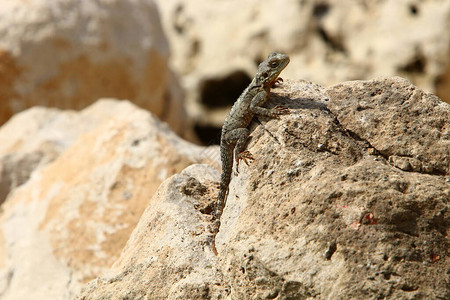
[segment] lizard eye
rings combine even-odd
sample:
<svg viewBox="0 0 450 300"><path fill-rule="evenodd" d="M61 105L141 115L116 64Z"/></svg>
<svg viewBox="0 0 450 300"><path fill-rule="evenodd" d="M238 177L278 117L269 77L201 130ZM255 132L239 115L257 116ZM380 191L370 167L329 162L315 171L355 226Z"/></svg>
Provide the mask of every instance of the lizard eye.
<svg viewBox="0 0 450 300"><path fill-rule="evenodd" d="M270 66L272 67L276 67L280 64L279 63L278 61L274 61L270 63Z"/></svg>

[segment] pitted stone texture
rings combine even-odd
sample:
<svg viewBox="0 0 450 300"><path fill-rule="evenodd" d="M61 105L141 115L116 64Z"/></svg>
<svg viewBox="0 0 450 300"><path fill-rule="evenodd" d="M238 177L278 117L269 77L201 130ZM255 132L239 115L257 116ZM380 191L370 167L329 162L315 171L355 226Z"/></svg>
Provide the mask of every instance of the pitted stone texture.
<svg viewBox="0 0 450 300"><path fill-rule="evenodd" d="M173 52L173 68L183 76L182 81L187 90L190 109L200 124L209 123L219 128L229 107L238 96L255 72L257 66L272 50L290 55L291 63L283 73L283 78L300 78L327 86L354 79L368 80L381 76L401 75L426 91L435 93L445 101L450 102L450 32L450 2L445 0L427 0L423 1L391 0L358 1L350 0L337 1L287 0L271 1L249 0L199 0L195 1L155 0L161 10L162 22Z"/></svg>
<svg viewBox="0 0 450 300"><path fill-rule="evenodd" d="M28 181L12 190L1 207L0 220L0 298L5 300L46 299L71 299L79 290L82 284L106 271L117 259L131 233L160 183L165 179L194 163L207 163L218 166L218 147L201 147L182 140L152 114L125 101L103 100L79 113L50 110L47 115L43 109L18 116L25 124L34 122L42 125L41 131L32 126L26 127L34 130L35 138L19 139L14 144L25 152L27 144L32 152L42 149L41 163L29 176ZM48 121L33 119L36 115L53 117ZM47 153L42 148L44 143L55 152ZM67 128L67 136L63 139L59 135L63 133ZM63 124L67 126L54 128Z"/></svg>
<svg viewBox="0 0 450 300"><path fill-rule="evenodd" d="M79 300L102 299L272 299L444 299L450 298L448 242L450 213L448 206L450 195L450 176L402 170L392 163L366 140L350 132L346 126L353 123L341 122L340 110L351 116L356 108L345 102L368 103L373 96L362 92L361 86L376 88L384 95L390 95L386 101L395 104L398 99L408 99L411 91L424 96L410 99L410 106L393 105L386 113L407 114L412 106L425 112L415 117L430 129L439 127L440 114L426 113L437 109L442 113L450 113L450 106L399 78L364 82L347 82L327 90L310 82L286 80L279 88L274 90L267 106L283 105L289 107L292 113L276 119L262 118L253 123L247 148L256 160L248 166L240 163L239 174L233 176L216 243L219 254L216 258L206 243L209 218L194 208L217 197L219 174L211 167L195 165L165 181L159 188L111 272L90 282L79 296ZM383 120L386 106L381 104L366 112L373 118L385 123L385 143L396 143L391 134L400 139L417 137L413 131L400 132ZM428 135L427 140L434 145L440 143L438 135ZM423 155L431 159L440 153L436 151ZM399 118L397 124L408 122L409 118ZM407 149L409 145L396 145L397 149Z"/></svg>

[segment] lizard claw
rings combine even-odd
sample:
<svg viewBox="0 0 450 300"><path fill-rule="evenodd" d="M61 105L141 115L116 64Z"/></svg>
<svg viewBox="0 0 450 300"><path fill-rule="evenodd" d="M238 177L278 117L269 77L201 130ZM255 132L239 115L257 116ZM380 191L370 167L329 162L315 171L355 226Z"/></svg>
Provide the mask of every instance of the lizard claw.
<svg viewBox="0 0 450 300"><path fill-rule="evenodd" d="M289 109L286 107L279 105L271 109L271 111L273 115L273 117L277 117L281 115L289 114L291 113Z"/></svg>
<svg viewBox="0 0 450 300"><path fill-rule="evenodd" d="M281 77L277 77L275 81L273 82L272 87L276 87L275 88L282 83L283 83L283 79Z"/></svg>
<svg viewBox="0 0 450 300"><path fill-rule="evenodd" d="M241 152L236 155L236 174L238 174L238 169L240 160L243 160L244 162L247 166L249 165L249 161L253 161L254 159L251 153L247 150Z"/></svg>

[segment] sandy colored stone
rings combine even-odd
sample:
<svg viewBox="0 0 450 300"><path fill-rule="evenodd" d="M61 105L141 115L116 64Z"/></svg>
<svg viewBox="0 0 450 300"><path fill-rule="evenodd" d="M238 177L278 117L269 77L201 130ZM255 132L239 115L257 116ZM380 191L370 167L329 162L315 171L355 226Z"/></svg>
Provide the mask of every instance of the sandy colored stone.
<svg viewBox="0 0 450 300"><path fill-rule="evenodd" d="M129 111L133 109L130 105L111 99L102 99L79 112L68 110L64 111L52 108L34 107L15 115L6 123L0 129L0 203L5 200L9 192L27 181L33 171L55 160L61 153L74 144L79 136L94 129L113 118L122 110Z"/></svg>
<svg viewBox="0 0 450 300"><path fill-rule="evenodd" d="M113 97L119 99L128 99L140 106L149 110L168 123L180 134L188 137L190 133L182 103L182 94L175 78L168 66L169 53L167 41L162 31L157 9L152 0L126 1L81 1L67 0L47 1L41 0L23 1L16 0L4 2L0 8L0 105L0 124L19 111L38 105L68 109L81 109L103 97Z"/></svg>
<svg viewBox="0 0 450 300"><path fill-rule="evenodd" d="M159 188L143 215L120 257L108 274L89 283L80 299L119 299L123 298L140 299L205 299L212 291L216 283L221 284L220 275L213 267L217 259L208 246L208 227L210 223L210 215L201 212L199 208L203 206L203 201L214 198L216 188L214 183L219 177L219 172L207 165L195 165L166 180Z"/></svg>
<svg viewBox="0 0 450 300"><path fill-rule="evenodd" d="M82 284L98 276L109 268L118 257L140 217L160 183L171 175L179 172L191 164L202 162L217 165L217 147L208 148L196 146L179 138L164 124L151 114L125 101L103 100L79 113L37 110L17 116L26 123L26 116L31 117L29 122L39 122L35 115L48 116L53 114L53 122L42 122L47 132L35 131L36 135L48 136L48 144L60 133L61 128L51 128L66 121L66 125L78 126L75 121L81 122L79 129L68 130L66 139L52 141L62 143L67 142L68 146L52 161L32 172L29 180L11 192L1 208L0 223L0 298L7 300L34 299L69 299L78 292ZM41 138L19 141L33 145L46 139ZM86 130L80 133L82 127Z"/></svg>
<svg viewBox="0 0 450 300"><path fill-rule="evenodd" d="M448 251L450 180L448 174L430 174L425 171L403 170L394 164L372 144L350 132L352 123L341 122L340 112L345 110L347 115L355 114L349 102L367 103L373 96L362 91L361 86L377 89L394 105L400 98L410 102L411 106L394 106L386 112L383 102L373 107L370 116L380 121L378 134L369 135L369 141L385 138L385 143L393 143L390 134L396 132L399 139L417 137L413 131L399 132L383 119L386 115L407 113L412 106L425 111L415 117L437 131L440 115L425 112L427 107L449 114L450 106L425 93L399 77L361 82L348 82L326 89L306 81L286 81L281 88L275 89L267 106L286 105L293 113L276 119L259 118L259 122L253 122L248 149L256 159L249 167L241 163L238 175L233 175L217 241L219 256L215 257L206 245L209 217L196 208L217 196L219 174L214 168L202 165L191 166L180 174L167 179L159 188L123 251L110 272L90 282L76 299L383 299L446 299L450 296ZM426 140L439 146L440 137L431 134ZM432 160L440 151L425 154ZM408 148L394 143L397 149Z"/></svg>
<svg viewBox="0 0 450 300"><path fill-rule="evenodd" d="M283 71L282 78L300 78L327 86L350 80L360 79L365 80L374 78L398 75L406 78L422 89L435 93L446 102L450 101L450 76L450 2L443 0L409 1L405 0L373 1L308 1L285 0L278 1L242 0L219 1L203 0L192 1L156 0L161 12L163 26L173 52L172 61L175 70L182 75L182 82L187 91L190 111L199 125L219 127L229 107L253 76L257 66L272 51L285 52L291 57L290 65Z"/></svg>
<svg viewBox="0 0 450 300"><path fill-rule="evenodd" d="M404 79L398 77L381 80L365 81L344 83L329 88L327 92L330 98L329 108L347 130L366 141L395 165L406 171L415 171L432 174L450 175L450 114L449 105L434 95L425 92Z"/></svg>

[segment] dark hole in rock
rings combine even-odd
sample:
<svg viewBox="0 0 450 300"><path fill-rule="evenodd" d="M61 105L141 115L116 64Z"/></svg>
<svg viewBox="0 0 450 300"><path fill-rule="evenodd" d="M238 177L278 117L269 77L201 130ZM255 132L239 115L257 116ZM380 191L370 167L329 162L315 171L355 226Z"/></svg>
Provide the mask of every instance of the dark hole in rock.
<svg viewBox="0 0 450 300"><path fill-rule="evenodd" d="M207 125L196 124L194 127L195 132L201 141L203 145L215 145L220 144L220 142L221 128Z"/></svg>
<svg viewBox="0 0 450 300"><path fill-rule="evenodd" d="M345 54L347 52L342 42L336 38L334 38L327 33L322 27L319 27L318 29L318 33L319 35L329 48L330 47L333 51L340 52L341 52Z"/></svg>
<svg viewBox="0 0 450 300"><path fill-rule="evenodd" d="M227 76L221 78L217 78L209 79L204 81L201 87L201 103L209 108L215 108L226 107L232 105L237 99L244 90L250 83L252 79L243 71L239 70L233 72Z"/></svg>
<svg viewBox="0 0 450 300"><path fill-rule="evenodd" d="M320 2L322 3L316 3L313 9L313 15L317 18L321 18L323 17L328 13L330 8L328 3L324 2Z"/></svg>
<svg viewBox="0 0 450 300"><path fill-rule="evenodd" d="M423 74L425 71L426 64L426 60L424 56L420 53L418 53L410 62L403 66L399 68L399 72L400 71L408 73L416 73Z"/></svg>
<svg viewBox="0 0 450 300"><path fill-rule="evenodd" d="M176 33L180 35L184 34L185 29L184 26L180 20L184 12L184 6L181 4L179 4L175 9L174 14L173 21L174 19L173 26L173 27Z"/></svg>
<svg viewBox="0 0 450 300"><path fill-rule="evenodd" d="M415 16L416 15L418 15L419 11L417 6L413 4L412 3L409 7L410 13Z"/></svg>

